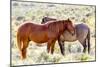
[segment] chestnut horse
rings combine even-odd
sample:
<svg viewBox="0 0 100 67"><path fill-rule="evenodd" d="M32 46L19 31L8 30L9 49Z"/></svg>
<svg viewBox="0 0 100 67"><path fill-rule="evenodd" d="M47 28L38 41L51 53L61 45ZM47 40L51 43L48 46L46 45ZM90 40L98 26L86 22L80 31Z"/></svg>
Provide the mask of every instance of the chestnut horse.
<svg viewBox="0 0 100 67"><path fill-rule="evenodd" d="M24 59L26 58L26 53L29 42L29 41L33 41L37 43L43 43L47 42L47 50L49 54L50 50L53 55L54 47L56 41L59 37L64 31L66 29L67 30L72 34L76 33L75 32L74 27L71 20L67 19L68 20L62 20L49 22L45 24L39 24L41 25L37 24L34 24L34 23L30 21L26 21L25 24L24 24L21 26L19 28L17 32L17 37L18 47L21 53L21 58ZM37 46L39 46L38 44Z"/></svg>
<svg viewBox="0 0 100 67"><path fill-rule="evenodd" d="M82 24L76 24L75 27L76 32L75 35L72 36L67 30L65 30L58 40L59 45L61 50L62 55L66 54L65 53L64 43L65 41L72 42L78 40L82 45L84 49L83 50L84 54L86 51L87 46L88 48L88 53L90 53L90 29L86 24L80 23ZM41 23L47 23L47 21L56 21L57 20L49 17L45 17L43 18ZM54 20L52 20L52 19L53 19Z"/></svg>

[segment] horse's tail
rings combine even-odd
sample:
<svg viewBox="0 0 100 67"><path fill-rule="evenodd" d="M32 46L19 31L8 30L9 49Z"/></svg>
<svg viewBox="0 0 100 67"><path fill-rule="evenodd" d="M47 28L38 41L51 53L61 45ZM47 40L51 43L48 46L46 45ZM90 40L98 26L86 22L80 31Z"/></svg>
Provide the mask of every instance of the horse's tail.
<svg viewBox="0 0 100 67"><path fill-rule="evenodd" d="M21 38L19 34L19 31L17 34L17 46L19 49L20 51L22 46Z"/></svg>
<svg viewBox="0 0 100 67"><path fill-rule="evenodd" d="M88 53L90 53L90 29L88 29L87 39L88 43L87 47L88 45Z"/></svg>

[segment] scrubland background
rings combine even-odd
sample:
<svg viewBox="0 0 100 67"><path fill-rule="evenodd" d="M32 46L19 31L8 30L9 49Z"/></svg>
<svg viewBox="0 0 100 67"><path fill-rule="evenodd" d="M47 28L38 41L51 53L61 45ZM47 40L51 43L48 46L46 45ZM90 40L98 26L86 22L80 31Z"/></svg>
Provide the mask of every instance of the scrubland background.
<svg viewBox="0 0 100 67"><path fill-rule="evenodd" d="M95 45L96 47L95 42L95 6L77 5L60 4L47 3L43 3L29 2L21 2L13 1L11 7L12 8L11 11L11 31L12 29L11 34L12 34L11 37L12 37L11 42L11 52L12 62L10 62L14 65L22 65L37 64L41 64L54 63L71 62L75 62L90 61L94 61L95 59ZM60 52L60 49L58 45L58 42L56 42L55 50L53 55L47 53L46 48L46 46L40 47L36 46L36 43L32 42L29 43L29 46L27 50L27 57L26 59L22 61L20 58L19 49L18 51L16 37L17 30L20 25L24 23L23 21L25 21L29 20L35 22L33 23L41 24L41 19L45 16L46 16L58 19L65 19L69 18L76 24L80 23L84 23L88 25L90 27L91 33L91 39L90 44L91 42L91 53L89 54L85 53L87 54L82 53L83 48L81 44L77 41L73 42L65 42L65 56L62 56ZM45 44L47 43L42 43Z"/></svg>

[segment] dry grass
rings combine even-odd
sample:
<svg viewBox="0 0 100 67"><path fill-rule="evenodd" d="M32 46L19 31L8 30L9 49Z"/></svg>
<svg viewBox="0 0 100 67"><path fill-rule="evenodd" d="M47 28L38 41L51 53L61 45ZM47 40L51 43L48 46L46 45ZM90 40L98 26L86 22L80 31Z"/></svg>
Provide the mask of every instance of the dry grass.
<svg viewBox="0 0 100 67"><path fill-rule="evenodd" d="M24 3L20 2L13 2L12 5L12 26L11 24L12 28L11 27L12 31L12 45L11 43L12 49L11 47L12 51L12 65L21 65L38 64L42 64L53 63L70 62L74 62L87 61L91 61L95 60L95 7L93 6L89 6L67 5L51 4L44 3L44 4L40 3L36 3L32 2L34 3L27 2L29 3L25 2ZM27 50L28 51L27 53L27 57L26 59L22 61L20 58L19 50L18 49L16 45L17 45L16 38L16 34L18 27L22 24L24 20L31 20L38 23L39 25L41 21L41 18L42 20L43 16L47 16L48 15L50 17L54 17L58 19L65 19L69 17L76 23L79 23L84 22L90 27L91 31L91 53L89 56L86 52L86 54L82 53L83 48L81 44L77 41L73 42L65 42L65 48L66 52L65 50L66 55L64 56L61 55L60 50L60 49L57 42L56 43L55 50L53 55L47 53L46 48L46 46L40 47L36 46L36 43L32 42L29 43L29 46ZM68 50L70 46L71 52L71 54ZM18 19L18 17L23 17L20 19ZM79 52L77 52L78 50L79 48ZM45 42L44 44L46 44Z"/></svg>

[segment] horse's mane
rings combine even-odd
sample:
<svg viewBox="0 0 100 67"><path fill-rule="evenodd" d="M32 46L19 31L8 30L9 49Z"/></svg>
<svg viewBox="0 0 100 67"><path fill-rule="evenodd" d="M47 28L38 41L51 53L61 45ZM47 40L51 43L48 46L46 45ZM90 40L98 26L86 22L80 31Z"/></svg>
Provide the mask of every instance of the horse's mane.
<svg viewBox="0 0 100 67"><path fill-rule="evenodd" d="M60 21L61 20L57 21L50 21L48 25L48 29L53 32L59 33L61 29L62 31L64 27L63 28L64 24L64 22L63 24L64 20ZM47 21L47 23L48 23L48 22Z"/></svg>

